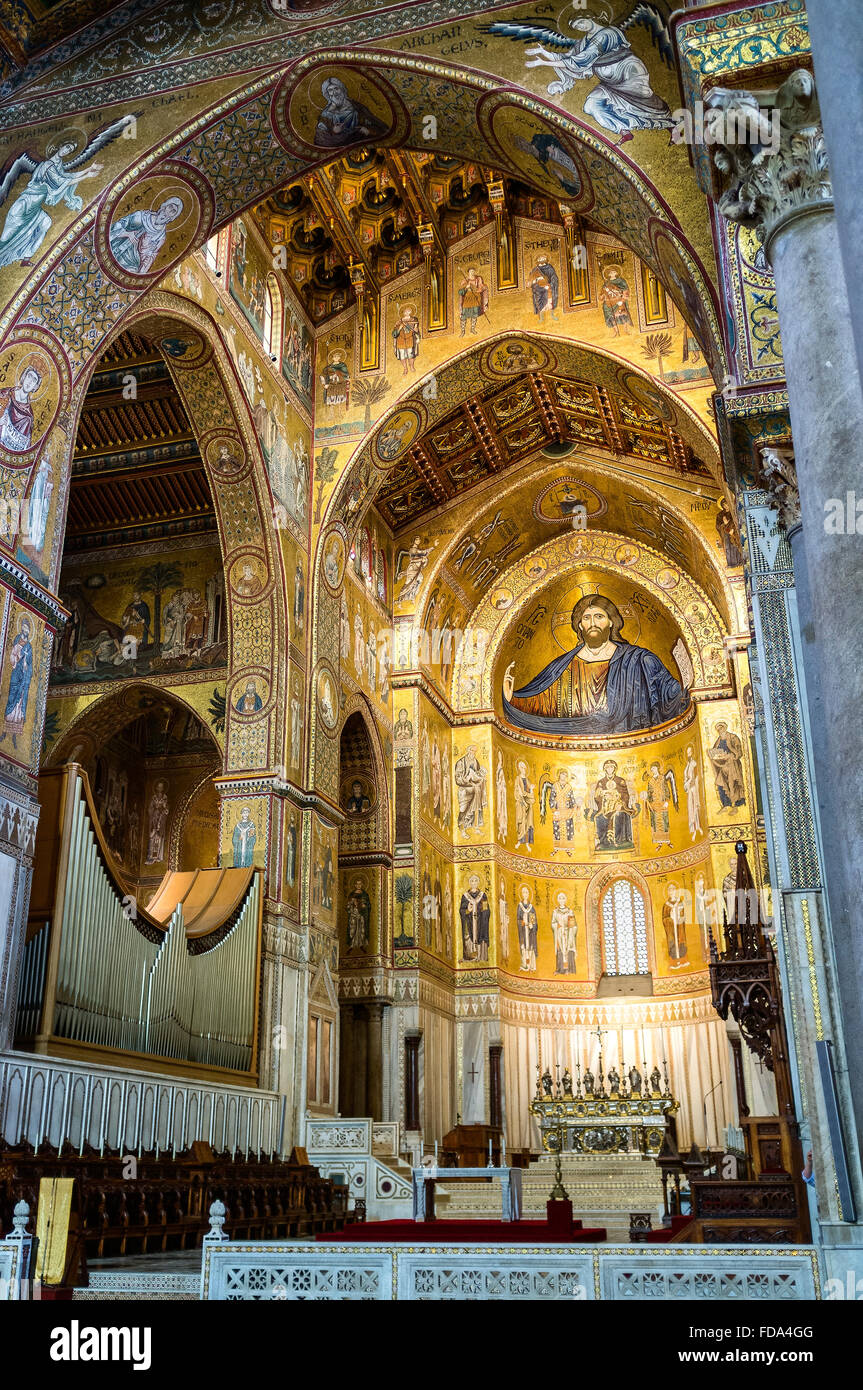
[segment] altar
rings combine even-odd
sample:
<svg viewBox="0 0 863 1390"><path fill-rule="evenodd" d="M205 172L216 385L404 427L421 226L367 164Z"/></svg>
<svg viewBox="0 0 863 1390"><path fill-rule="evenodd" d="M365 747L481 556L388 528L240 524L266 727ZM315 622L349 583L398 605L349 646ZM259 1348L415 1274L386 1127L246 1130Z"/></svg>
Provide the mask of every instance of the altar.
<svg viewBox="0 0 863 1390"><path fill-rule="evenodd" d="M675 1116L680 1104L671 1094L666 1075L664 1085L657 1067L645 1078L632 1067L629 1079L622 1078L613 1067L608 1076L603 1076L601 1060L597 1076L579 1068L576 1084L568 1072L554 1084L548 1071L537 1079L537 1091L530 1108L538 1123L544 1152L550 1153L655 1158L660 1152L667 1131L675 1138Z"/></svg>
<svg viewBox="0 0 863 1390"><path fill-rule="evenodd" d="M468 1179L501 1179L501 1219L505 1222L520 1221L522 1213L522 1169L506 1166L488 1167L458 1168L417 1167L412 1169L413 1219L419 1222L434 1220L434 1193L435 1183L442 1180L447 1187L453 1182Z"/></svg>

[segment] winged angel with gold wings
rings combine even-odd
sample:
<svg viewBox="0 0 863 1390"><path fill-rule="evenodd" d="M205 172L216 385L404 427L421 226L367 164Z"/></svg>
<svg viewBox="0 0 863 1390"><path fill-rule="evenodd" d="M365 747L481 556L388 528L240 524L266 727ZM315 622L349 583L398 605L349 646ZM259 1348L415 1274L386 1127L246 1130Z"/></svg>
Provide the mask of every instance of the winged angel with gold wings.
<svg viewBox="0 0 863 1390"><path fill-rule="evenodd" d="M667 103L653 92L647 65L633 53L625 31L638 24L648 30L665 63L672 64L671 41L662 11L648 0L639 0L625 17L613 26L611 9L599 11L599 19L582 14L564 21L565 9L560 16L558 30L534 21L497 21L481 28L484 33L532 44L526 50L526 67L553 66L558 78L547 86L548 94L555 96L569 92L577 81L595 78L598 82L583 102L583 113L616 137L617 145L631 139L633 129L672 128L676 125ZM563 31L564 27L578 32L582 37L568 37ZM576 3L570 7L578 10L584 7Z"/></svg>
<svg viewBox="0 0 863 1390"><path fill-rule="evenodd" d="M95 154L134 125L134 118L126 115L102 128L88 140L84 136L84 147L79 150L80 136L49 145L42 160L25 151L13 156L3 171L0 181L0 208L5 203L15 184L24 173L30 175L28 182L8 210L0 239L0 268L19 262L27 265L39 250L52 224L52 217L45 209L63 201L73 213L83 210L83 201L76 191L77 183L100 173L103 166L98 162L82 168Z"/></svg>

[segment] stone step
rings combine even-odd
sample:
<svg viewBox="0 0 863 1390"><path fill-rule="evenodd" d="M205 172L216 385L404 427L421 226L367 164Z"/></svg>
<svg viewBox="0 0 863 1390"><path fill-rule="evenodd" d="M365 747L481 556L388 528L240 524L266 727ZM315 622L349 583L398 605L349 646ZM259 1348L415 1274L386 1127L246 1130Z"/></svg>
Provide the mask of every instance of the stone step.
<svg viewBox="0 0 863 1390"><path fill-rule="evenodd" d="M654 1164L638 1159L579 1158L564 1158L561 1166L563 1184L573 1205L574 1213L587 1224L618 1225L624 1216L628 1232L628 1213L636 1211L659 1213L664 1205L660 1174ZM500 1183L469 1180L454 1182L448 1189L442 1173L436 1193L436 1210L441 1218L492 1217L500 1212ZM522 1173L523 1213L530 1217L543 1216L555 1181L555 1162L551 1156L545 1156Z"/></svg>

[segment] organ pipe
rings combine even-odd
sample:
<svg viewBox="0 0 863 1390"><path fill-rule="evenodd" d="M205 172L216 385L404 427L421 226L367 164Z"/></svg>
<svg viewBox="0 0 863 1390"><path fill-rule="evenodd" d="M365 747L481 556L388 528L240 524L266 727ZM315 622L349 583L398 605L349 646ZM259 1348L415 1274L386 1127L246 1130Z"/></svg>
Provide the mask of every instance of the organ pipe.
<svg viewBox="0 0 863 1390"><path fill-rule="evenodd" d="M114 874L83 770L73 765L61 770L66 780L59 802L60 840L52 919L37 925L26 944L17 1015L17 1036L45 1043L52 1039L234 1071L254 1072L262 901L260 871L234 869L167 875L152 899L157 916L133 904ZM184 921L184 904L197 882L197 908L190 908L190 921ZM200 875L212 876L212 889L201 892Z"/></svg>

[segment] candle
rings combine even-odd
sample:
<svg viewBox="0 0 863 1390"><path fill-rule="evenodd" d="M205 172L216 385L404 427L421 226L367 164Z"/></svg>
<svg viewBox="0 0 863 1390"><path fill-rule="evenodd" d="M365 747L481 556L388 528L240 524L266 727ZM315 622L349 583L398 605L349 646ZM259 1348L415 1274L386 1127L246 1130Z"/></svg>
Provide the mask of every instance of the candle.
<svg viewBox="0 0 863 1390"><path fill-rule="evenodd" d="M435 1162L437 1162L438 1152L438 1141L436 1140L434 1144L434 1148Z"/></svg>
<svg viewBox="0 0 863 1390"><path fill-rule="evenodd" d="M489 1151L489 1160L492 1161L492 1140L490 1136L488 1145Z"/></svg>

